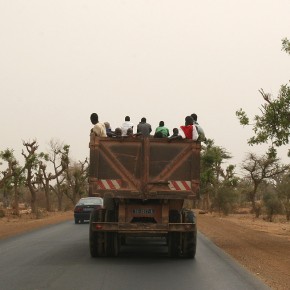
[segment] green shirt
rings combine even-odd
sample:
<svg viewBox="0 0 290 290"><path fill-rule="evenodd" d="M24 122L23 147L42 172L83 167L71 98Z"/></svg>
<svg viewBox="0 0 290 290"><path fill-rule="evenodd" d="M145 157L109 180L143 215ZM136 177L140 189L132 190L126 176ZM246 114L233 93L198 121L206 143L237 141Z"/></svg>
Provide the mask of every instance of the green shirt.
<svg viewBox="0 0 290 290"><path fill-rule="evenodd" d="M155 133L160 132L162 133L163 137L168 137L169 136L169 132L168 128L167 128L163 126L162 127L158 127L156 128Z"/></svg>

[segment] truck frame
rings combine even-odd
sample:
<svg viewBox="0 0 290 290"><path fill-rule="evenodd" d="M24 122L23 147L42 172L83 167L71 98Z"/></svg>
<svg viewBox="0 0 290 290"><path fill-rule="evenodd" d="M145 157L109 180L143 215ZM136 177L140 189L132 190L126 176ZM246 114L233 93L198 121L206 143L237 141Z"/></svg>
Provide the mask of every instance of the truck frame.
<svg viewBox="0 0 290 290"><path fill-rule="evenodd" d="M200 153L201 147L200 143L192 140L176 140L168 138L145 138L141 137L101 138L91 133L90 137L89 196L96 196L104 198L104 207L92 212L90 218L90 228L89 232L90 252L92 257L117 256L122 245L126 242L126 238L134 236L155 237L165 237L168 245L169 256L174 257L194 258L196 251L196 239L197 231L195 215L191 208L190 204L198 195L200 179Z"/></svg>

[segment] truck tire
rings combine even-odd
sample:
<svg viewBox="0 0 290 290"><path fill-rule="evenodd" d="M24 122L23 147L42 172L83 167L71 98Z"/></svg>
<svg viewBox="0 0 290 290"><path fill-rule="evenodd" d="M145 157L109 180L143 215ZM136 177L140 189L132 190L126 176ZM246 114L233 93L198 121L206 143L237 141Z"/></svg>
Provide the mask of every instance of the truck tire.
<svg viewBox="0 0 290 290"><path fill-rule="evenodd" d="M195 230L191 232L188 232L182 233L182 256L185 258L194 258L196 253L197 232L197 231L196 227L195 225ZM186 223L192 223L196 224L195 217L194 213L190 210L186 210L183 210L183 222Z"/></svg>
<svg viewBox="0 0 290 290"><path fill-rule="evenodd" d="M113 257L114 257L118 256L119 252L119 237L118 233L114 232L107 232L106 234L105 232L106 248L106 256ZM105 217L106 222L115 222L117 219L115 210L107 210L106 213L106 219Z"/></svg>
<svg viewBox="0 0 290 290"><path fill-rule="evenodd" d="M179 257L181 252L180 246L180 239L181 237L179 232L170 232L168 235L168 246L169 256L173 258L175 258ZM172 223L180 223L181 221L181 219L179 211L175 210L170 210L169 213L169 222Z"/></svg>
<svg viewBox="0 0 290 290"><path fill-rule="evenodd" d="M119 253L119 247L118 234L113 232L109 232L107 233L106 234L106 255L109 257L117 257Z"/></svg>
<svg viewBox="0 0 290 290"><path fill-rule="evenodd" d="M90 222L89 237L90 253L93 258L105 256L104 233L102 232L93 231L92 228L92 222L104 221L104 209L99 209L93 211L90 216Z"/></svg>

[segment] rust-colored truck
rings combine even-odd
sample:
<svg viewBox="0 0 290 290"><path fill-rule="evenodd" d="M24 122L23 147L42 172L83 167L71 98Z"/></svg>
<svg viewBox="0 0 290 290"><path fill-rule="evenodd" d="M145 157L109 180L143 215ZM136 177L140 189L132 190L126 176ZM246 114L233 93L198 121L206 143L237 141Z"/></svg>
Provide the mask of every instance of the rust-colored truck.
<svg viewBox="0 0 290 290"><path fill-rule="evenodd" d="M166 138L147 138L138 137L104 138L96 137L92 132L90 140L89 195L104 198L104 208L91 212L89 237L90 243L90 252L92 257L111 256L117 256L122 245L126 242L126 238L134 236L155 237L163 237L168 246L168 252L171 257L177 257L194 258L196 251L196 238L197 232L195 214L185 205L196 198L199 190L200 174L200 143L190 140L177 140Z"/></svg>

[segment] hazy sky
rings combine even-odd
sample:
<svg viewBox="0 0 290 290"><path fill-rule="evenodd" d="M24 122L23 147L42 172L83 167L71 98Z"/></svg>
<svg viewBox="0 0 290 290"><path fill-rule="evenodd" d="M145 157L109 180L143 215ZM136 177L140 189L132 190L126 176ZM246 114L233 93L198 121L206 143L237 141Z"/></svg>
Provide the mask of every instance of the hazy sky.
<svg viewBox="0 0 290 290"><path fill-rule="evenodd" d="M146 117L154 130L162 119L170 130L183 124L185 116L195 112L208 138L214 139L216 145L223 147L234 156L230 162L238 165L248 152L264 153L260 147L248 147L247 140L251 135L251 129L241 127L234 112L242 107L251 117L258 113L262 98L257 91L261 88L276 96L281 85L290 82L290 56L281 50L281 38L290 37L290 0L218 0L212 1L178 0L108 0L104 1L92 0L0 0L0 96L1 100L0 129L0 150L12 148L21 161L22 142L36 139L44 152L52 138L71 145L71 156L76 160L84 160L89 154L88 144L91 125L89 117L92 112L97 112L101 121L109 121L113 129L121 125L126 115L130 116L136 127L142 117ZM283 161L288 162L286 156L282 154Z"/></svg>

